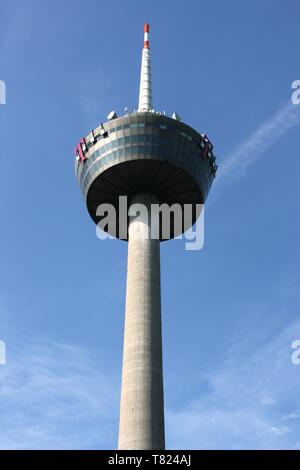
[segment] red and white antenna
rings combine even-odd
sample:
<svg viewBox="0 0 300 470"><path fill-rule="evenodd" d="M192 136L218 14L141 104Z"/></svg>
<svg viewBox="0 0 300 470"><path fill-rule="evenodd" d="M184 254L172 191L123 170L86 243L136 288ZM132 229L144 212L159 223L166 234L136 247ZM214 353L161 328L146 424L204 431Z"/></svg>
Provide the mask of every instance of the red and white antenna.
<svg viewBox="0 0 300 470"><path fill-rule="evenodd" d="M152 99L152 92L151 69L150 49L149 44L149 31L150 27L148 23L144 23L144 45L142 53L141 75L140 82L139 102L138 111L140 112L153 110Z"/></svg>
<svg viewBox="0 0 300 470"><path fill-rule="evenodd" d="M144 48L149 48L149 31L150 27L149 24L145 23L144 26Z"/></svg>

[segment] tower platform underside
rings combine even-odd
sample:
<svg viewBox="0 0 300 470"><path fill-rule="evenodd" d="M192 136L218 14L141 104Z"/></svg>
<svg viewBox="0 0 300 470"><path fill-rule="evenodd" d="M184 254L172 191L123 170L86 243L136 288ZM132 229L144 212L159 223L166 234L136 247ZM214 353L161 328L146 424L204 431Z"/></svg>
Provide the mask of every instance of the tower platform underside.
<svg viewBox="0 0 300 470"><path fill-rule="evenodd" d="M98 224L101 218L95 214L99 204L110 203L115 207L118 216L119 202L119 196L127 196L130 200L136 193L147 192L155 195L159 204L165 203L170 206L177 203L183 208L183 204L190 204L192 209L191 226L199 215L199 204L203 204L208 193L214 177L213 170L213 159L203 155L203 137L189 126L181 122L163 115L150 112L129 114L105 123L94 131L95 142L91 145L87 144L88 148L86 153L87 159L82 163L76 163L76 174L91 217ZM182 218L182 229L178 232L178 226L174 232L174 224L171 216L170 226L171 239L188 229ZM116 232L111 235L119 237L118 217ZM87 135L86 141L90 142Z"/></svg>

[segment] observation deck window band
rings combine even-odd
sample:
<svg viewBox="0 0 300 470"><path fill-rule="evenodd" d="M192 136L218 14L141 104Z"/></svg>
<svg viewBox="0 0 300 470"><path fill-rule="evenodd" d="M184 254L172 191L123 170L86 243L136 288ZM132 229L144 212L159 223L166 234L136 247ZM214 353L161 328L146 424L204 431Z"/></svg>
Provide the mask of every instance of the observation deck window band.
<svg viewBox="0 0 300 470"><path fill-rule="evenodd" d="M192 162L192 154L186 146L182 149L180 149L176 152L173 151L172 146L172 140L171 143L168 139L161 142L162 141L153 140L151 143L151 149L149 145L149 147L139 151L138 153L144 153L148 154L151 153L150 150L153 151L153 146L159 145L159 152L162 159L166 155L168 155L168 158L172 158L174 161L178 161L185 164L184 167L189 167ZM99 160L109 157L114 149L114 158L117 158L117 151L122 150L122 156L124 152L122 149L123 145L121 145L119 149L116 143L116 148L112 144L110 148L106 148ZM125 150L125 156L137 154L136 150L145 147L134 140L132 143L133 149L127 146ZM81 181L86 178L86 176L91 168L93 168L95 164L99 157L92 155L94 156L89 158L89 164L88 168L86 172L82 172L81 177ZM113 142L117 142L117 139Z"/></svg>
<svg viewBox="0 0 300 470"><path fill-rule="evenodd" d="M174 162L177 161L185 163L185 168L189 168L191 161L191 156L186 146L180 148L177 144L177 151L172 155ZM163 143L159 140L161 158L164 160L166 155L171 156L170 147L173 147L173 142L168 139L164 139ZM118 147L118 144L112 144L119 139L114 139L114 140L106 144L97 150L101 150L102 155L101 159L108 157L107 153L110 154L113 148ZM147 146L144 151L142 144L139 145L141 149L138 154L145 152L146 155L149 155L150 146L158 145L152 141L153 135L146 135L146 144ZM139 135L134 135L132 136L126 136L124 140L126 144L130 144L130 138L134 137L132 143L136 148L136 138ZM85 161L89 161L88 171L94 165L93 160L97 159L94 154ZM83 171L80 176L81 183L86 176L87 172ZM132 155L132 153L125 152L125 156ZM114 155L114 159L118 158L116 152ZM215 173L216 169L212 167L212 172ZM122 155L124 155L124 151L122 149ZM135 148L134 154L137 153ZM116 148L116 150L120 151L120 149ZM206 159L210 162L210 158ZM123 146L121 143L121 147Z"/></svg>

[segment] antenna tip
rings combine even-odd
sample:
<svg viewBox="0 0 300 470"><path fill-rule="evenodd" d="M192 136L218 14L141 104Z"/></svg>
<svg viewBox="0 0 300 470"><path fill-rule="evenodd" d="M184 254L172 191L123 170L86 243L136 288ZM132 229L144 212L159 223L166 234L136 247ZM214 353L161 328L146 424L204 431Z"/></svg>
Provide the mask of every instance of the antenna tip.
<svg viewBox="0 0 300 470"><path fill-rule="evenodd" d="M147 23L145 23L144 26L144 47L145 49L149 49L149 33L150 25Z"/></svg>

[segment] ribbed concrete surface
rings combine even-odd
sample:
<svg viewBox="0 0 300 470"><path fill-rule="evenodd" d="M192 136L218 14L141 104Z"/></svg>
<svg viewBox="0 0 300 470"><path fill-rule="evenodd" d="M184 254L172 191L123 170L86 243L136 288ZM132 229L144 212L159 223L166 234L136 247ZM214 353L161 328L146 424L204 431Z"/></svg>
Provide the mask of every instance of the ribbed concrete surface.
<svg viewBox="0 0 300 470"><path fill-rule="evenodd" d="M145 219L143 220L131 220L129 227L128 260L126 303L123 362L121 400L120 413L119 440L118 449L142 450L149 449L164 449L165 445L164 432L164 417L163 394L161 314L160 269L160 247L159 240L150 240L150 223ZM154 196L144 193L134 197L130 204L143 203L149 208L151 203L158 202Z"/></svg>
<svg viewBox="0 0 300 470"><path fill-rule="evenodd" d="M144 48L142 52L142 56L141 75L140 81L139 104L139 108L138 106L139 111L148 111L153 108L152 101L152 93L151 70L151 66L150 49Z"/></svg>

